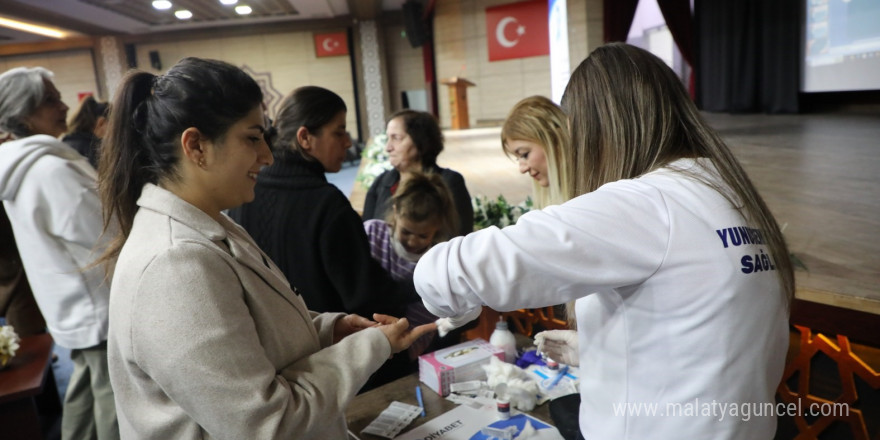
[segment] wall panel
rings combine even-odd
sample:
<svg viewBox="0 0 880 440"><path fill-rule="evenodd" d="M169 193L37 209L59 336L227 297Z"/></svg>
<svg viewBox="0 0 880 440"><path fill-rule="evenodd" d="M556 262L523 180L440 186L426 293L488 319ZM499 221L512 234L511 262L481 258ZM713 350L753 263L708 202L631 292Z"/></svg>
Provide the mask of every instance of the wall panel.
<svg viewBox="0 0 880 440"><path fill-rule="evenodd" d="M149 51L158 51L164 72L182 58L190 56L218 59L239 66L247 66L257 73L270 73L273 87L284 97L297 87L308 85L322 86L335 92L344 99L349 110L346 123L351 133L356 134L356 121L354 93L349 56L316 57L312 32L289 32L212 38L137 44L138 68L156 73L162 73L150 66ZM269 113L274 118L278 106L274 104Z"/></svg>
<svg viewBox="0 0 880 440"><path fill-rule="evenodd" d="M61 93L62 100L70 107L69 115L73 114L78 107L77 97L79 93L91 93L100 99L107 99L100 95L95 73L95 66L92 51L88 49L75 50L37 54L8 56L0 57L0 73L16 67L44 67L54 73L53 82Z"/></svg>

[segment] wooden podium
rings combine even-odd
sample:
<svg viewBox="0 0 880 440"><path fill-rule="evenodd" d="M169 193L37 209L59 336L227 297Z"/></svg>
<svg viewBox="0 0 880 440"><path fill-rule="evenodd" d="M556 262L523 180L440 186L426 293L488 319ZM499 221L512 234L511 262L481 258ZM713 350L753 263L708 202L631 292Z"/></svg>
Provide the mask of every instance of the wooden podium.
<svg viewBox="0 0 880 440"><path fill-rule="evenodd" d="M467 87L471 86L475 86L475 84L463 78L457 77L451 77L440 82L449 87L450 110L452 122L452 129L465 129L469 128L468 102L467 99Z"/></svg>

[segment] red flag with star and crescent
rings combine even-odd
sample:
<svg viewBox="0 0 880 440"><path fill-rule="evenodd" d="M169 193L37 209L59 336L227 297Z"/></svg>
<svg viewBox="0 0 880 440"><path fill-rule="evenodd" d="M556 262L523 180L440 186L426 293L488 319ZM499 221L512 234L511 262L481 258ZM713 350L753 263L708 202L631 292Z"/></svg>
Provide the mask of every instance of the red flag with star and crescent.
<svg viewBox="0 0 880 440"><path fill-rule="evenodd" d="M347 55L349 52L346 31L341 32L314 34L314 40L316 55L318 57L325 57L332 56Z"/></svg>
<svg viewBox="0 0 880 440"><path fill-rule="evenodd" d="M544 55L549 55L548 5L546 0L533 0L486 8L486 24L489 61L495 61Z"/></svg>

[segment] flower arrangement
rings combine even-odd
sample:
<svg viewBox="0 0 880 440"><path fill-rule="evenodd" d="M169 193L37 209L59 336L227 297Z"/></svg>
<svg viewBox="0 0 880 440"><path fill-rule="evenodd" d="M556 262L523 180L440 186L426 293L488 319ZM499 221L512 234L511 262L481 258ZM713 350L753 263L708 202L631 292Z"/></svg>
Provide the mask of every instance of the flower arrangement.
<svg viewBox="0 0 880 440"><path fill-rule="evenodd" d="M381 134L371 138L361 155L364 166L360 173L355 179L364 189L368 189L376 178L384 172L392 168L387 155L385 148L387 141L387 135Z"/></svg>
<svg viewBox="0 0 880 440"><path fill-rule="evenodd" d="M474 211L474 225L475 229L482 229L491 226L496 226L500 228L513 224L524 214L533 208L533 202L529 196L520 204L512 205L501 195L494 199L490 199L485 196L480 195L472 198L472 204Z"/></svg>
<svg viewBox="0 0 880 440"><path fill-rule="evenodd" d="M4 367L14 356L19 347L20 338L15 332L12 326L7 325L0 327L0 368Z"/></svg>

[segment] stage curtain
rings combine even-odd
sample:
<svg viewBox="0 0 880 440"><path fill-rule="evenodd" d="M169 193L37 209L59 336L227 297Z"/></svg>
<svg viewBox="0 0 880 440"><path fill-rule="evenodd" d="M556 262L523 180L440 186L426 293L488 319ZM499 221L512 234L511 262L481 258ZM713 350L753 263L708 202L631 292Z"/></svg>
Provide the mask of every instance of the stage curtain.
<svg viewBox="0 0 880 440"><path fill-rule="evenodd" d="M603 30L604 42L625 42L627 38L636 10L638 4L638 0L603 0Z"/></svg>
<svg viewBox="0 0 880 440"><path fill-rule="evenodd" d="M695 0L697 103L703 110L738 113L796 113L799 109L798 99L800 67L800 0Z"/></svg>
<svg viewBox="0 0 880 440"><path fill-rule="evenodd" d="M692 68L688 86L688 90L692 99L695 98L695 75L693 70L694 64L694 43L693 20L689 0L657 0L658 4L667 26L683 58Z"/></svg>
<svg viewBox="0 0 880 440"><path fill-rule="evenodd" d="M676 44L684 59L692 66L694 65L694 55L693 20L691 12L689 0L657 0L660 9L663 16Z"/></svg>

